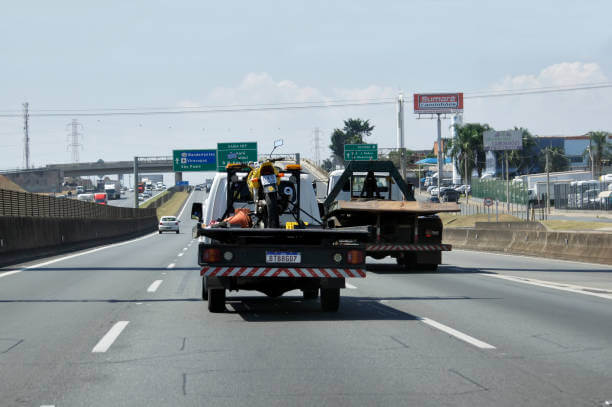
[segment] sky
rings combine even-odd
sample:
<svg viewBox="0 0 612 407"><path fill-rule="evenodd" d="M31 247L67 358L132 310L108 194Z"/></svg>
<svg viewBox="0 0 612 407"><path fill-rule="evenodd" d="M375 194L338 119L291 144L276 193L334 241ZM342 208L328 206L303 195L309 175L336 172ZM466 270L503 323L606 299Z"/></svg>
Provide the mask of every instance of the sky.
<svg viewBox="0 0 612 407"><path fill-rule="evenodd" d="M118 1L92 2L56 0L3 3L0 26L0 169L23 167L23 119L20 115L23 101L30 104L31 161L35 166L69 162L68 125L74 117L82 124L80 162L129 160L136 156L166 156L174 149L215 148L218 141L257 141L260 153L271 151L274 138L285 140L280 153L298 153L314 159L314 128L321 129L320 158L329 157L329 135L348 118L368 119L376 127L368 141L382 148L397 147L397 112L394 104L291 110L159 115L78 117L70 114L95 109L189 108L195 106L226 106L309 102L391 100L402 92L409 101L414 92L466 92L464 122L482 122L501 130L520 125L537 135L579 135L591 130L612 130L612 88L556 93L488 98L467 97L489 92L612 82L612 4L609 0L569 1L480 1L440 0L418 1L297 1ZM412 149L431 149L436 136L435 120L418 120L407 103L405 122L405 147ZM65 117L38 117L34 114L50 110L64 111ZM442 135L448 137L450 120L444 120ZM186 178L194 180L203 174L192 174Z"/></svg>

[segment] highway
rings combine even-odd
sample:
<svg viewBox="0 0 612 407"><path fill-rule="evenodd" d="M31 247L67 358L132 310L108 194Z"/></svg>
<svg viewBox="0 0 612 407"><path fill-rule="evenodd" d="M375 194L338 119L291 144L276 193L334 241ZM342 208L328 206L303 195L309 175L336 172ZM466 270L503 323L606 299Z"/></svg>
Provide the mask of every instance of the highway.
<svg viewBox="0 0 612 407"><path fill-rule="evenodd" d="M273 300L254 292L230 293L225 314L210 314L200 298L201 284L196 259L197 243L192 236L188 207L181 216L181 234L152 234L126 242L0 269L0 405L55 406L289 406L601 406L612 399L612 268L607 266L465 251L447 252L438 273L400 273L389 260L372 262L367 278L350 280L338 313L321 313L318 301L302 301L298 291ZM202 199L204 193L197 191L190 199Z"/></svg>

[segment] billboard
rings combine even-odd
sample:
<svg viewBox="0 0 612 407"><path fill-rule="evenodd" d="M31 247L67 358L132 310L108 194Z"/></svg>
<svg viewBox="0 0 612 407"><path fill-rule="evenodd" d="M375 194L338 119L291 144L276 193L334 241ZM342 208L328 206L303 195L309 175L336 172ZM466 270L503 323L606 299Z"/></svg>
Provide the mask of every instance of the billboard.
<svg viewBox="0 0 612 407"><path fill-rule="evenodd" d="M463 93L437 93L435 94L414 94L414 114L438 114L463 113Z"/></svg>
<svg viewBox="0 0 612 407"><path fill-rule="evenodd" d="M483 142L485 151L522 150L522 130L512 130L502 131L488 130L483 133Z"/></svg>

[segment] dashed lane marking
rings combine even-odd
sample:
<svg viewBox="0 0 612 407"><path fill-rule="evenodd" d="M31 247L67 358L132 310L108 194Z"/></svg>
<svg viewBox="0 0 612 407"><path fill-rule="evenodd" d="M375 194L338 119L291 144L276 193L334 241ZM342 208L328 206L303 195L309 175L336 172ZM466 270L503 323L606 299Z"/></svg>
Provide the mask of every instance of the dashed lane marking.
<svg viewBox="0 0 612 407"><path fill-rule="evenodd" d="M435 321L428 318L421 317L419 320L424 323L432 327L442 331L463 341L479 348L484 349L496 349L496 347L485 342L479 340L473 337L456 330L445 325Z"/></svg>
<svg viewBox="0 0 612 407"><path fill-rule="evenodd" d="M107 351L114 342L129 323L129 321L119 321L104 335L92 350L92 353L103 353Z"/></svg>
<svg viewBox="0 0 612 407"><path fill-rule="evenodd" d="M184 253L179 253L178 256L181 257L182 257Z"/></svg>
<svg viewBox="0 0 612 407"><path fill-rule="evenodd" d="M171 269L175 267L175 263L172 263L168 265L167 268L167 269Z"/></svg>
<svg viewBox="0 0 612 407"><path fill-rule="evenodd" d="M189 249L186 247L182 249L184 250L182 251L186 251Z"/></svg>
<svg viewBox="0 0 612 407"><path fill-rule="evenodd" d="M164 280L156 280L148 287L147 292L156 292L159 287L163 281Z"/></svg>

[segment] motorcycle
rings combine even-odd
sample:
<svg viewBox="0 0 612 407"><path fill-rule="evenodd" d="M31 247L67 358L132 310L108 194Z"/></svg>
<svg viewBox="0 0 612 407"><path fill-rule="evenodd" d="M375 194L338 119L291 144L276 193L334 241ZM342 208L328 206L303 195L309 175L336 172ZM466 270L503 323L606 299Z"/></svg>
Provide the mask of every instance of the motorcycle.
<svg viewBox="0 0 612 407"><path fill-rule="evenodd" d="M281 180L278 170L273 164L273 160L266 160L258 167L251 170L247 177L247 184L255 203L256 214L263 222L265 228L280 228L279 213L279 200L278 193Z"/></svg>

